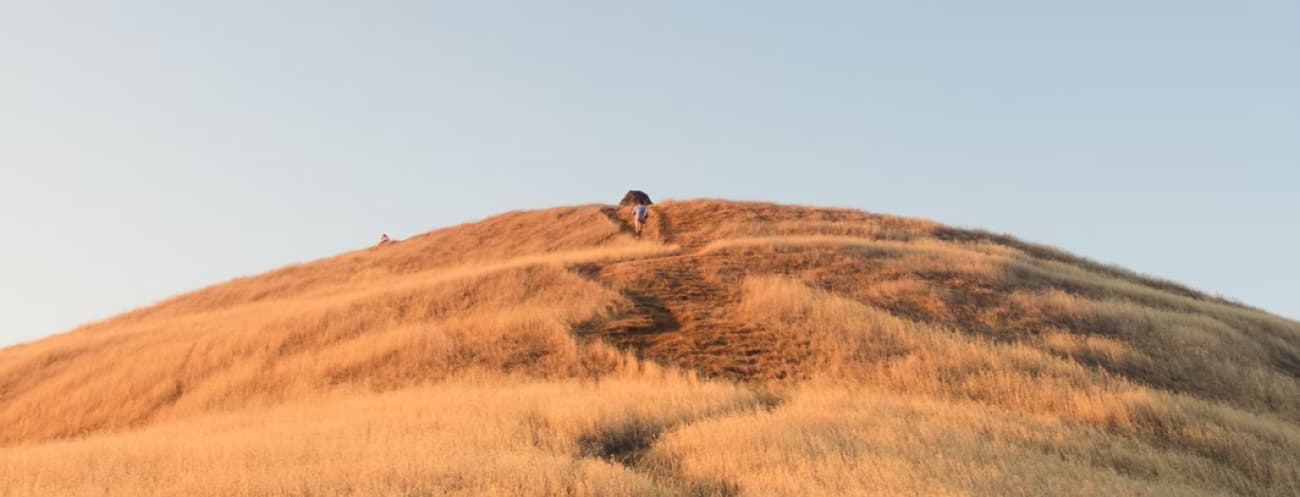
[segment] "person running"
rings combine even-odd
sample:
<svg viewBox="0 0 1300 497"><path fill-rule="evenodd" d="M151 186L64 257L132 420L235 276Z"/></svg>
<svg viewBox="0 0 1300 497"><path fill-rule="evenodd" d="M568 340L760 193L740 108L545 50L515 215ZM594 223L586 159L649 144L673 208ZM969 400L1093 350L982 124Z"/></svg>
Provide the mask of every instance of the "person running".
<svg viewBox="0 0 1300 497"><path fill-rule="evenodd" d="M648 206L644 200L641 200L634 206L632 211L635 223L635 233L637 237L641 236L645 222L648 217Z"/></svg>

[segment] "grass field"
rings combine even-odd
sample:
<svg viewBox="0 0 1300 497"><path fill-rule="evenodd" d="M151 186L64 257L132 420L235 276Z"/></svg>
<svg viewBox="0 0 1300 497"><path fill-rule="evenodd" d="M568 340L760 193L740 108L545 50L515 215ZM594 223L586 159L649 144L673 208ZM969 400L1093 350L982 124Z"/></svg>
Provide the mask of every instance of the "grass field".
<svg viewBox="0 0 1300 497"><path fill-rule="evenodd" d="M644 239L631 237L625 213L603 205L517 212L206 288L43 340L0 350L0 496L687 495L1300 495L1300 324L1168 282L999 235L850 210L718 201L657 203Z"/></svg>

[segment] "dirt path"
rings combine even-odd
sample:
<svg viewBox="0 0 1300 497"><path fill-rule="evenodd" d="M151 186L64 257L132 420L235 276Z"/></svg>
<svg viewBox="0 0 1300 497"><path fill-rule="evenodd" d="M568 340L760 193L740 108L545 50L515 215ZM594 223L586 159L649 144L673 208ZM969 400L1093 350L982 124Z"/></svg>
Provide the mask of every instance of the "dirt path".
<svg viewBox="0 0 1300 497"><path fill-rule="evenodd" d="M718 272L719 264L712 256L698 252L704 241L694 240L685 253L587 266L580 271L585 277L621 293L632 305L631 309L614 319L585 328L586 334L597 336L621 348L636 350L642 357L693 369L706 376L746 379L785 378L790 369L779 363L788 355L770 332L748 324L735 312L741 298L735 281L724 282ZM678 240L673 217L668 212L658 211L643 235L668 244ZM603 212L625 232L633 232L629 221L613 208L606 208ZM693 228L687 219L686 230Z"/></svg>
<svg viewBox="0 0 1300 497"><path fill-rule="evenodd" d="M675 244L681 246L688 254L697 251L708 242L700 237L685 237L681 234L694 234L706 220L676 216L665 209L656 209L652 208L643 231L642 239L655 240L665 244ZM621 232L629 234L635 233L631 211L627 208L605 207L601 212L618 226Z"/></svg>

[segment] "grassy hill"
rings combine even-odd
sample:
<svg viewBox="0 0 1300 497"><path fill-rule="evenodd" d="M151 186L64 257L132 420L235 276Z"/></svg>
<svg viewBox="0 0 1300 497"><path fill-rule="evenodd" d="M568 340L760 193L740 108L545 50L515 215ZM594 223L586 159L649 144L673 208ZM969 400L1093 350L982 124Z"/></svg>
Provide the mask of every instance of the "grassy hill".
<svg viewBox="0 0 1300 497"><path fill-rule="evenodd" d="M719 201L657 203L643 240L631 236L627 211L599 205L511 213L211 287L43 340L0 350L0 496L743 495L1300 495L1300 324L1163 281L1004 236L852 210Z"/></svg>

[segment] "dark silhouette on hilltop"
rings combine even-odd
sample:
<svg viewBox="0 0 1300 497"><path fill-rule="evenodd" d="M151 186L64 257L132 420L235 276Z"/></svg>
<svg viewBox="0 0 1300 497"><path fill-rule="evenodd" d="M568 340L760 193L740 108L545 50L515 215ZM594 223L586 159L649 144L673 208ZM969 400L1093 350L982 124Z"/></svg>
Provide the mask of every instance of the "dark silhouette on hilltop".
<svg viewBox="0 0 1300 497"><path fill-rule="evenodd" d="M653 204L649 196L645 192L637 190L629 190L623 197L619 204L621 206L625 206L641 204L649 205Z"/></svg>

